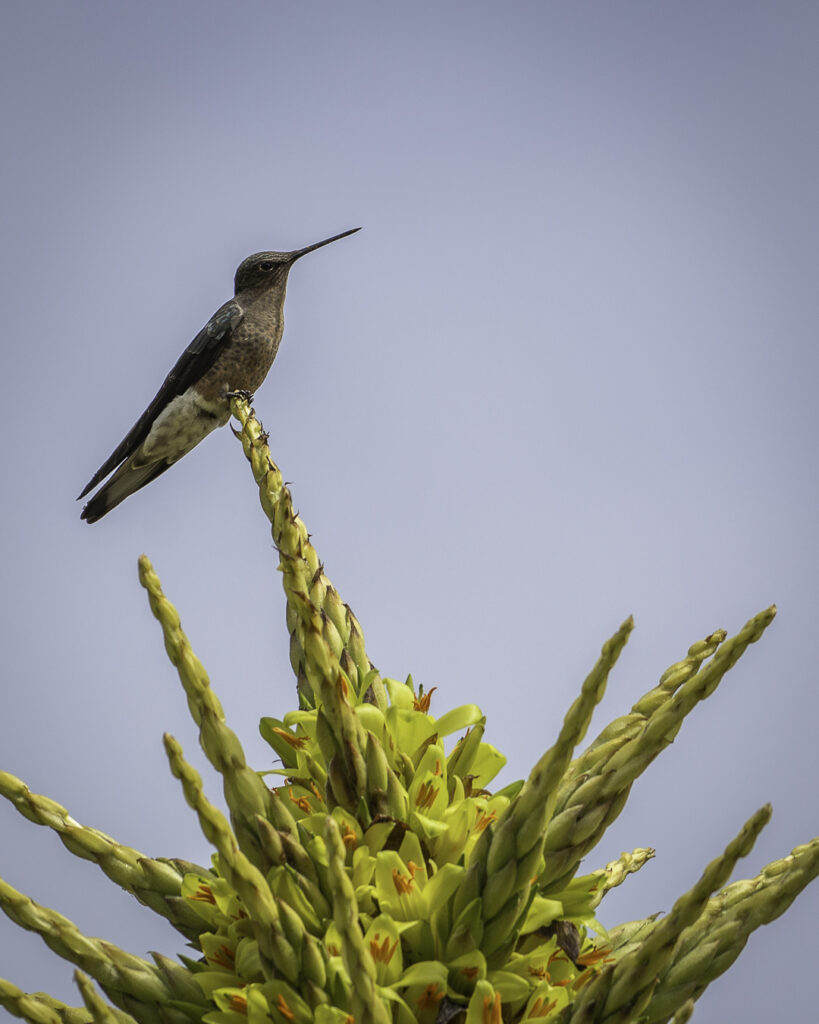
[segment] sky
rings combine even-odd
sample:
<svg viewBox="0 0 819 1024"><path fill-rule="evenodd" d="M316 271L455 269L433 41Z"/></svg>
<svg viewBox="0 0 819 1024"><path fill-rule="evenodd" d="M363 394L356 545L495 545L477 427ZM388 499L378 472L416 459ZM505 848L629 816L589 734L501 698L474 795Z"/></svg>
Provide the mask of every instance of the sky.
<svg viewBox="0 0 819 1024"><path fill-rule="evenodd" d="M230 430L218 431L168 473L93 526L81 522L75 496L143 410L184 347L231 292L234 269L249 252L294 249L355 226L363 230L303 259L290 276L283 347L254 404L329 576L362 621L370 655L384 675L437 687L432 713L474 701L488 714L487 738L509 756L500 784L522 777L549 746L604 641L630 613L637 623L589 735L629 708L690 645L720 627L732 633L774 601L779 616L636 784L624 811L583 865L589 872L631 848L653 846L658 855L601 905L605 926L669 909L761 804L773 802L773 820L733 877L746 878L819 832L817 795L817 304L819 137L816 132L818 7L810 2L432 3L326 2L35 2L6 5L0 53L3 137L0 263L5 325L0 355L7 405L2 455L2 766L67 807L75 818L149 854L206 861L210 852L167 767L160 736L173 732L217 799L220 783L199 752L195 726L136 577L137 555L148 553L254 767L272 766L256 723L295 707L278 562L248 467ZM7 805L0 806L0 874L80 926L137 954L185 951L173 930ZM754 934L739 961L697 1003L697 1023L810 1019L819 887L813 886L778 921ZM4 918L0 922L3 977L77 1004L70 966Z"/></svg>

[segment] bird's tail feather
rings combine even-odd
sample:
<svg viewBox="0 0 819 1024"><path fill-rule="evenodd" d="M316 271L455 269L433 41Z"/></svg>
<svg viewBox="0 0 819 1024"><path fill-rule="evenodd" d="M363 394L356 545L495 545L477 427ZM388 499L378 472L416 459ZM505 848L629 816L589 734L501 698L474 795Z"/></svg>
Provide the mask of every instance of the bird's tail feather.
<svg viewBox="0 0 819 1024"><path fill-rule="evenodd" d="M90 523L96 522L129 496L155 479L169 468L175 460L164 459L146 464L133 465L133 459L125 462L83 508L80 518Z"/></svg>

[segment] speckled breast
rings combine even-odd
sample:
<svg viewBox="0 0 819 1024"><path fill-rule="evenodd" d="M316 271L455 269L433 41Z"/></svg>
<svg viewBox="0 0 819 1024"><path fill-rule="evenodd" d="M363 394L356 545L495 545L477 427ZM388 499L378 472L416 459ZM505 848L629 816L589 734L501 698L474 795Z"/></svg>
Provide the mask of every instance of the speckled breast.
<svg viewBox="0 0 819 1024"><path fill-rule="evenodd" d="M268 373L277 353L283 330L283 317L272 314L262 315L257 314L248 317L234 329L231 340L214 364L197 385L196 389L205 401L216 401L223 398L226 391L245 390L253 393L261 386Z"/></svg>

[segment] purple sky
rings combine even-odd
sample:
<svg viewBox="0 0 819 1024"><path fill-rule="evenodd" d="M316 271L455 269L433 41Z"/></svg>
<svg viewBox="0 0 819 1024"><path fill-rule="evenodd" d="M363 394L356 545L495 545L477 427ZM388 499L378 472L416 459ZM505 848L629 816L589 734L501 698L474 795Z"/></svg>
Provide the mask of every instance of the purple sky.
<svg viewBox="0 0 819 1024"><path fill-rule="evenodd" d="M166 765L160 734L169 729L201 767L195 728L135 574L138 553L148 552L254 766L271 764L256 722L294 707L278 564L246 462L227 429L92 528L80 522L76 494L141 412L181 350L231 292L234 267L254 250L295 248L360 224L363 231L301 261L291 275L283 349L255 405L330 577L358 614L381 673L438 687L432 713L474 700L489 714L488 738L510 757L503 782L522 776L548 746L602 643L629 613L638 623L590 733L629 707L694 642L720 626L732 632L773 601L780 616L636 785L625 811L584 865L590 871L632 847L654 845L658 856L602 904L605 925L668 909L760 804L771 800L775 817L735 877L747 877L817 833L817 287L819 144L816 129L818 7L810 2L432 3L32 3L7 4L2 32L4 343L0 351L7 398L2 539L3 704L1 765L68 807L74 817L150 854L205 860L209 850ZM1 874L12 884L134 953L183 951L172 930L3 804ZM812 1019L817 886L779 921L755 935L737 965L697 1004L697 1024ZM2 976L78 1004L69 966L2 918ZM219 781L204 767L209 796L218 797Z"/></svg>

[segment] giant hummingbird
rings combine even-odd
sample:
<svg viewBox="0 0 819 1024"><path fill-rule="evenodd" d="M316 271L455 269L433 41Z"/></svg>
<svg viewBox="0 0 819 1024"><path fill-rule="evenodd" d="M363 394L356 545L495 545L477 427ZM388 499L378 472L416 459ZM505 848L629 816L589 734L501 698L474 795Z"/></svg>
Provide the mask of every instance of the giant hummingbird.
<svg viewBox="0 0 819 1024"><path fill-rule="evenodd" d="M80 517L93 524L123 500L159 476L202 441L215 428L226 425L230 416L230 398L236 393L252 394L263 383L278 351L284 327L283 309L289 272L296 260L312 251L361 229L355 228L292 252L260 252L245 258L235 273L234 298L222 305L183 352L150 404L115 450L93 476L78 498L83 498L109 474L114 473L85 506Z"/></svg>

